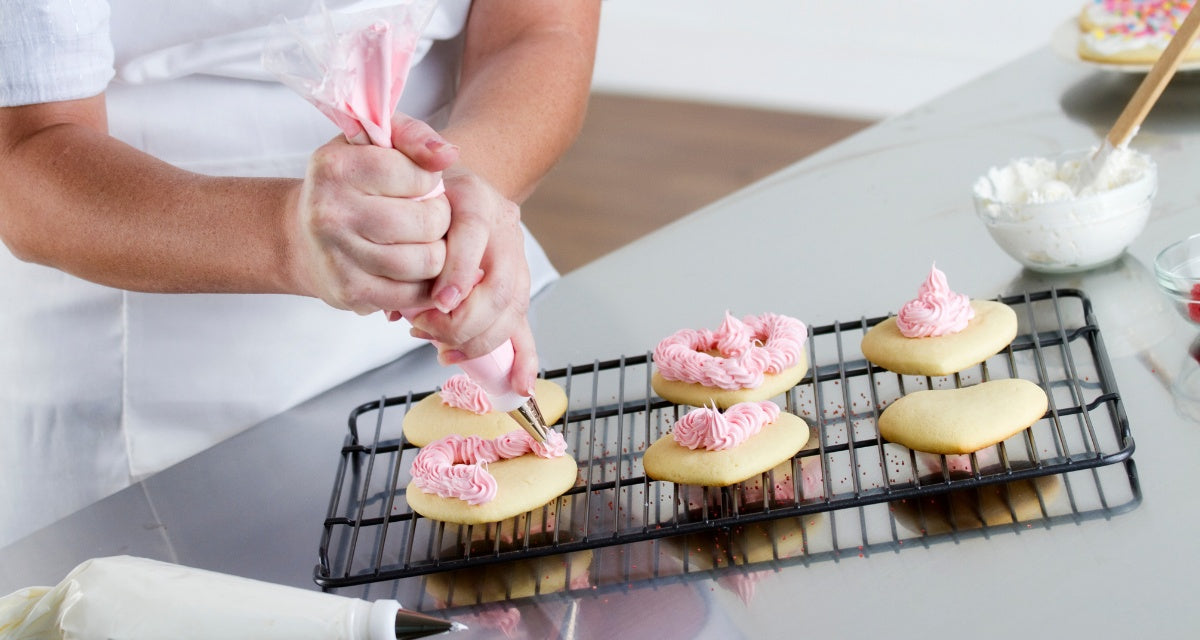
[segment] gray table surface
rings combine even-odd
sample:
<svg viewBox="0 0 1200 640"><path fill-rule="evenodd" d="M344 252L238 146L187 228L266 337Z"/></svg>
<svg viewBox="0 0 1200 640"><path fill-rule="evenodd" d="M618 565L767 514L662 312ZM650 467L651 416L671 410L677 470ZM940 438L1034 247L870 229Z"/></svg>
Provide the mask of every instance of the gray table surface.
<svg viewBox="0 0 1200 640"><path fill-rule="evenodd" d="M1149 225L1118 264L1089 274L1048 278L1025 271L993 244L971 210L970 185L985 169L1018 157L1090 147L1111 124L1141 77L1104 71L1057 57L1048 48L1029 54L909 113L887 120L564 277L536 300L532 312L543 366L552 368L641 353L678 328L714 325L724 311L788 313L814 325L890 313L911 296L933 261L948 274L952 288L978 298L1052 286L1081 288L1093 301L1134 438L1142 496L1117 508L925 539L900 536L800 558L799 562L768 562L749 572L643 576L624 584L547 594L512 604L451 610L473 627L461 637L496 637L508 619L512 637L546 637L554 629L564 637L779 637L801 633L829 637L911 637L947 632L983 637L1154 634L1161 637L1194 637L1200 629L1200 610L1193 601L1200 513L1193 500L1194 460L1200 448L1200 412L1183 379L1197 366L1186 353L1197 334L1155 291L1152 259L1167 243L1200 231L1200 76L1177 76L1133 142L1158 163L1160 186ZM88 557L128 553L312 589L318 544L350 408L378 397L433 388L444 377L427 348L353 381L0 550L0 594L27 585L57 583L70 568ZM434 607L421 593L422 577L338 591L368 598L398 596L411 606ZM608 563L620 549L597 551L592 564Z"/></svg>

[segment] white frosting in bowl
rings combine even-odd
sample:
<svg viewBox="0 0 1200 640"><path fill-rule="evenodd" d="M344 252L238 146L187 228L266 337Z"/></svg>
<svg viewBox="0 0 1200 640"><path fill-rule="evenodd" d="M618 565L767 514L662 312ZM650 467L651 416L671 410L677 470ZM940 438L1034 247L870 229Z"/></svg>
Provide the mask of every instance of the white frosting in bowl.
<svg viewBox="0 0 1200 640"><path fill-rule="evenodd" d="M1076 151L1057 158L1022 158L991 169L974 183L975 210L999 246L1026 267L1041 272L1060 273L1086 270L1116 260L1146 225L1157 184L1156 166L1148 155L1126 148L1120 148L1113 151L1093 182L1076 192L1073 188L1082 164L1093 151Z"/></svg>

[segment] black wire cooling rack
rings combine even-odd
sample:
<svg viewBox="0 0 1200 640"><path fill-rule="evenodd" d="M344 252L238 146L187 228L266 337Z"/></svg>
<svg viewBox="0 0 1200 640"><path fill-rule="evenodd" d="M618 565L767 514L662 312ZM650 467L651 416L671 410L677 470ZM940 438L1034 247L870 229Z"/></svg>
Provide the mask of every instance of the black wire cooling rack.
<svg viewBox="0 0 1200 640"><path fill-rule="evenodd" d="M786 409L806 419L813 433L807 446L784 465L733 487L703 488L648 480L642 470L642 453L687 410L655 396L650 386L652 367L648 353L548 371L543 376L562 385L568 396L567 414L557 424L580 468L576 486L550 505L497 524L462 526L427 519L409 510L404 494L416 448L402 437L401 423L407 408L431 392L378 399L353 409L324 524L314 578L321 587L331 589L552 556L570 559L603 547L616 547L671 537L680 540L747 534L768 542L765 560L806 559L852 546L862 551L913 535L921 536L1004 522L1084 518L1093 513L1109 514L1138 505L1142 494L1132 459L1134 442L1089 300L1077 290L1054 290L999 298L1018 312L1019 334L1008 348L979 365L947 377L902 376L867 363L858 348L864 332L887 316L810 327L807 348L811 370L800 383L780 397ZM1014 377L1029 379L1047 391L1050 407L1043 419L1001 443L964 457L918 453L882 439L875 426L880 411L896 399L917 389L965 387L985 380ZM683 571L755 562L752 551L693 554L681 545ZM1117 463L1126 483L1114 491L1096 470ZM814 514L829 512L822 544L804 525ZM855 527L836 515L856 512L861 538L845 535ZM867 521L872 506L886 509L880 524ZM570 591L570 571L556 590ZM796 526L801 532L793 537L781 528ZM1090 479L1070 481L1088 469ZM959 497L973 495L966 507ZM800 550L784 549L798 541Z"/></svg>

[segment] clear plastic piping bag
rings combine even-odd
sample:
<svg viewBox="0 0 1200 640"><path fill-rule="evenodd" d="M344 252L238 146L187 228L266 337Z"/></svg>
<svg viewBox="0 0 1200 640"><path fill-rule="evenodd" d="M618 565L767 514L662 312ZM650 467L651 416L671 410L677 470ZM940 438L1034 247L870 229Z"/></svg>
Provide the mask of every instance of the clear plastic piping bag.
<svg viewBox="0 0 1200 640"><path fill-rule="evenodd" d="M393 5L351 13L329 12L321 2L316 11L299 21L278 20L272 25L271 34L263 54L263 66L331 119L353 143L369 143L391 149L391 118L401 97L419 39L436 6L436 0L410 0Z"/></svg>

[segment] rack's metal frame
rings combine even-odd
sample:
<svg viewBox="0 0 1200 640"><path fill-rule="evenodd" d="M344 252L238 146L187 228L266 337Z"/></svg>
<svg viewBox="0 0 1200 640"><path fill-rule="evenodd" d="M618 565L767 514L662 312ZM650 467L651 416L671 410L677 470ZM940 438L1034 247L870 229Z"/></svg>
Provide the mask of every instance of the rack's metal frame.
<svg viewBox="0 0 1200 640"><path fill-rule="evenodd" d="M552 505L496 525L467 527L429 521L408 509L404 496L408 468L416 450L400 433L399 425L408 406L433 392L381 398L352 410L320 543L314 580L326 590L514 560L542 557L681 535L721 531L772 520L924 498L1124 463L1133 506L1140 502L1140 487L1131 457L1135 445L1089 300L1078 290L1053 290L999 298L1018 311L1023 330L1008 348L978 366L946 378L900 376L869 363L856 351L862 333L887 316L809 328L808 354L813 370L783 397L787 409L807 419L815 434L808 447L794 456L790 468L763 473L752 501L745 498L749 483L721 489L687 487L649 480L640 468L643 449L667 431L684 410L654 395L649 385L652 364L647 354L544 372L546 378L560 382L575 402L559 424L580 467L580 482ZM881 439L874 423L886 404L916 388L951 388L1003 377L1024 377L1040 384L1050 396L1050 408L1043 420L1004 442L956 461L914 452ZM1102 483L1096 482L1096 507L1110 509ZM804 481L817 477L820 491L809 492ZM1070 491L1071 512L1082 511ZM866 521L862 523L864 543L869 546Z"/></svg>

